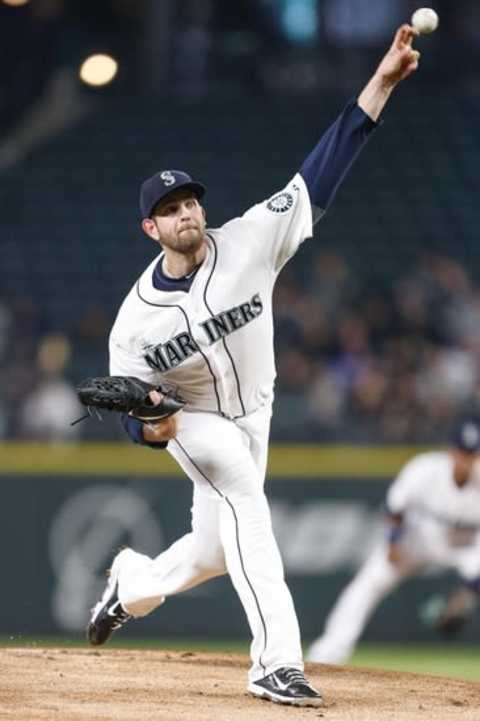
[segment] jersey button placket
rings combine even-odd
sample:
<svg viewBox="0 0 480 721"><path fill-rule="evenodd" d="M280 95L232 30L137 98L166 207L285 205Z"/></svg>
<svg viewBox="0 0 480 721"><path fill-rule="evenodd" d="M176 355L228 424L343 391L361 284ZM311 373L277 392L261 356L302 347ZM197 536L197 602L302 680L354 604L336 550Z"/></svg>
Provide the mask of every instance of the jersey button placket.
<svg viewBox="0 0 480 721"><path fill-rule="evenodd" d="M225 389L224 376L226 371L218 347L218 342L211 344L206 336L204 328L202 326L205 320L205 310L203 303L198 306L191 304L188 309L193 339L208 363L210 371L213 376L212 380L213 384L216 388L216 393L212 389L212 396L217 394L220 405L219 411L225 416L230 417L229 406Z"/></svg>
<svg viewBox="0 0 480 721"><path fill-rule="evenodd" d="M228 359L224 350L222 342L218 341L213 348L213 354L217 371L218 386L221 399L223 413L228 417L232 418L236 415L235 410L235 395L234 391L232 373L228 363Z"/></svg>

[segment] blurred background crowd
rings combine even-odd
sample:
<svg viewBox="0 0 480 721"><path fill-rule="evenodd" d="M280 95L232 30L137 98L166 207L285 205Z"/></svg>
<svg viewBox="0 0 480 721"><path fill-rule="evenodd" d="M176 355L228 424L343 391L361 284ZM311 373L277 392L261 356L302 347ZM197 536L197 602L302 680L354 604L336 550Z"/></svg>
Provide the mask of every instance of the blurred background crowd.
<svg viewBox="0 0 480 721"><path fill-rule="evenodd" d="M362 88L398 26L419 4L403 0L238 0L233 4L212 0L4 0L0 5L0 214L2 273L0 292L0 439L120 438L123 434L113 418L69 426L81 413L73 388L80 378L107 372L107 335L122 297L156 251L139 229L137 194L140 181L161 167L183 168L208 184L206 205L212 227L220 224L283 187L346 101ZM275 293L277 380L273 440L375 442L444 442L458 416L480 406L480 257L477 240L480 217L477 183L480 156L478 62L480 50L480 6L476 0L434 1L442 22L436 35L418 40L422 68L393 100L378 131L315 234L282 273ZM90 53L109 53L118 62L118 74L108 86L86 86L78 77L79 66Z"/></svg>

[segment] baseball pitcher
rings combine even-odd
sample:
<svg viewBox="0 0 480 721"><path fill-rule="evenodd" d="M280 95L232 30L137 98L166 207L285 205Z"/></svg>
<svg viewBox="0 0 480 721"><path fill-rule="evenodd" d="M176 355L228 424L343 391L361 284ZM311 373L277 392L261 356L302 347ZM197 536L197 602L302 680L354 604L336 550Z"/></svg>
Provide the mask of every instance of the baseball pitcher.
<svg viewBox="0 0 480 721"><path fill-rule="evenodd" d="M91 644L102 644L124 623L152 612L168 597L228 572L243 606L253 635L248 690L256 696L291 705L321 705L322 697L304 677L298 622L272 528L264 484L275 372L273 345L272 291L279 272L305 239L312 236L312 225L325 213L347 171L377 125L378 118L395 86L417 68L419 53L411 48L416 31L406 24L398 29L392 45L358 98L349 103L285 187L218 229L207 229L205 211L201 203L206 188L184 172L169 169L158 172L142 184L140 198L143 230L162 250L126 295L110 335L110 374L150 384L146 412L132 408L124 417L124 426L133 441L157 449L165 447L193 482L192 530L154 559L128 548L116 555L104 595L94 608L87 631ZM182 411L170 415L161 408L165 391L174 392L184 405ZM151 407L159 409L157 419Z"/></svg>

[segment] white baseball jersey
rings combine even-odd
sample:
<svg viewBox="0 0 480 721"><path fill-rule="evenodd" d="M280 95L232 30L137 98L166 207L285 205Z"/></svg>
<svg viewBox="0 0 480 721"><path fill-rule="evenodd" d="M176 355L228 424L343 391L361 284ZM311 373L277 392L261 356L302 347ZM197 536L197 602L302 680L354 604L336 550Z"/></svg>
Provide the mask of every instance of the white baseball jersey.
<svg viewBox="0 0 480 721"><path fill-rule="evenodd" d="M228 418L240 418L271 402L275 375L273 344L272 292L275 280L284 263L293 255L302 241L312 235L312 209L307 188L301 175L297 174L283 190L217 229L207 231L207 254L188 292L157 290L151 277L161 255L151 263L127 296L121 307L110 336L110 374L115 375L132 375L152 383L162 382L178 389L190 409L217 412Z"/></svg>
<svg viewBox="0 0 480 721"><path fill-rule="evenodd" d="M424 558L428 561L457 568L461 574L468 577L480 573L480 469L476 465L472 476L466 485L460 488L455 483L453 477L453 456L446 451L421 454L412 459L401 471L389 489L387 496L387 507L393 513L404 513L405 533L405 542L411 555ZM474 559L478 553L478 562ZM472 562L475 568L470 569Z"/></svg>

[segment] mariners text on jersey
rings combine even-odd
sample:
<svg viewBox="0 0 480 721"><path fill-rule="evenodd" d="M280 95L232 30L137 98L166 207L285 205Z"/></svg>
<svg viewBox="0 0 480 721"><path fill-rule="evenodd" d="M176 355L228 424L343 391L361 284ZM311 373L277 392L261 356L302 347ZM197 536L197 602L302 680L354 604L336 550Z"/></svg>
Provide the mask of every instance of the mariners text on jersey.
<svg viewBox="0 0 480 721"><path fill-rule="evenodd" d="M199 324L206 334L207 341L210 345L214 343L250 322L260 315L263 309L263 304L259 293L256 293L250 300L220 313ZM166 342L153 346L149 346L144 356L147 363L154 370L166 371L179 365L187 358L200 351L197 344L188 332L182 332Z"/></svg>

